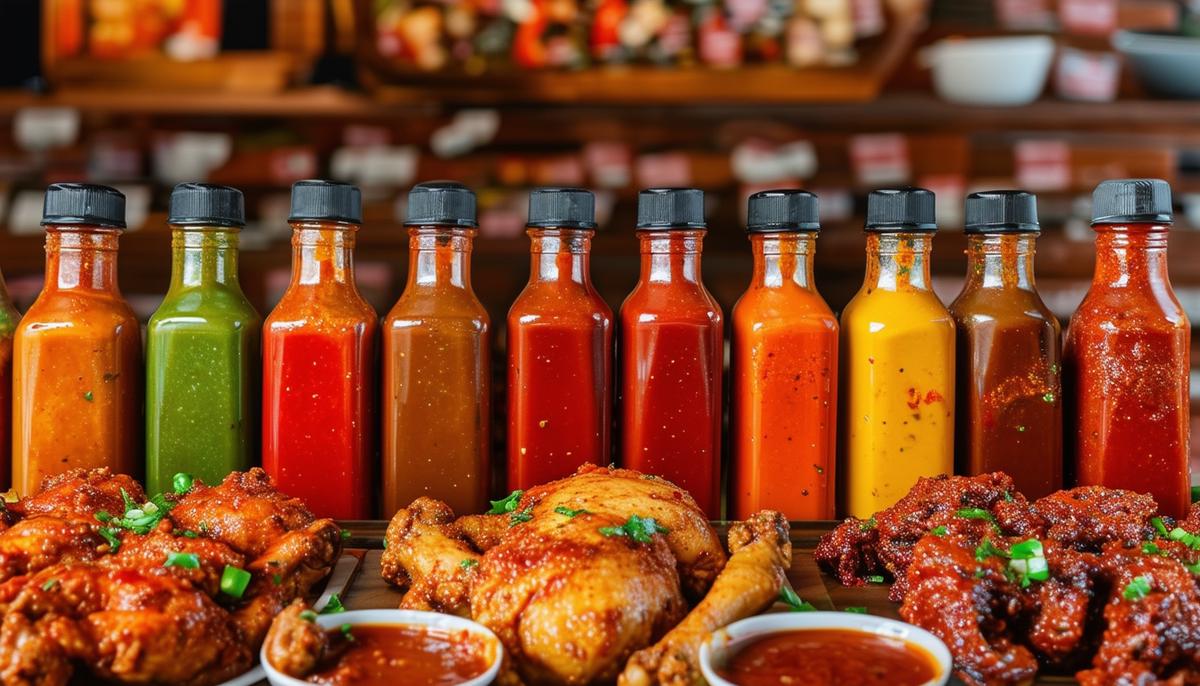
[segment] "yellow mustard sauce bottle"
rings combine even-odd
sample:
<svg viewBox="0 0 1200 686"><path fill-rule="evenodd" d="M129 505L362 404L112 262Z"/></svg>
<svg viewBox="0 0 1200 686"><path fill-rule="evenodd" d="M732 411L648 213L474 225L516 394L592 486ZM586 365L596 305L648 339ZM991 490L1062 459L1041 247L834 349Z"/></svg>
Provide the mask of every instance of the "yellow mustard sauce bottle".
<svg viewBox="0 0 1200 686"><path fill-rule="evenodd" d="M867 268L863 286L842 312L842 354L846 400L843 424L845 439L843 494L846 513L863 519L897 502L920 477L953 473L955 334L953 318L931 288L930 255L936 227L934 194L926 189L908 189L872 191L867 201Z"/></svg>

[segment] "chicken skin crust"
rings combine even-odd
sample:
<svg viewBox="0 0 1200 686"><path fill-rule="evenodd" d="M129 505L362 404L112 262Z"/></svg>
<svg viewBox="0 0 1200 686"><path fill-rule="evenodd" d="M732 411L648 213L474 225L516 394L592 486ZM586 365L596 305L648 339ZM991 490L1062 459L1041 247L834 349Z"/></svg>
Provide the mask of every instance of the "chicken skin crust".
<svg viewBox="0 0 1200 686"><path fill-rule="evenodd" d="M761 610L777 598L791 554L787 523L778 513L762 513L729 531L733 557L727 556L718 536L690 496L668 481L633 471L587 465L573 476L526 490L501 514L455 517L448 505L423 497L395 514L387 530L382 573L387 582L407 589L401 607L444 611L470 616L496 633L505 646L507 663L499 684L583 686L620 683L642 685L692 683L700 676L695 661L700 639L714 628ZM632 682L626 664L639 664ZM700 603L689 612L689 600Z"/></svg>

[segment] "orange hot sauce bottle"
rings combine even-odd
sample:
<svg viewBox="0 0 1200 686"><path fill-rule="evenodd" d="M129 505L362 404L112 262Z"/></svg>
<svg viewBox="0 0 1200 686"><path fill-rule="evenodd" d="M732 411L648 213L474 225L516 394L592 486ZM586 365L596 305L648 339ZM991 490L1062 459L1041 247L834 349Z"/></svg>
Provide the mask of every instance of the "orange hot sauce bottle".
<svg viewBox="0 0 1200 686"><path fill-rule="evenodd" d="M757 193L749 199L748 227L754 259L754 270L750 286L732 312L732 440L733 460L730 471L730 518L743 519L764 508L780 511L791 520L833 519L835 515L835 450L837 397L838 321L813 284L812 271L819 220L817 196L802 190L782 190Z"/></svg>

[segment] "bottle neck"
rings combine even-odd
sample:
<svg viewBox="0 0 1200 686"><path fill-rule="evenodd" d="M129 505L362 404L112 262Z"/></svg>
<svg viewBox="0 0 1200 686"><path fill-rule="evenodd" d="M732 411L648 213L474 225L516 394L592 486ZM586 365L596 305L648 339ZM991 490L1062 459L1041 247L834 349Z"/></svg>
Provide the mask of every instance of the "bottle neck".
<svg viewBox="0 0 1200 686"><path fill-rule="evenodd" d="M476 229L447 226L422 226L409 228L409 238L410 258L407 284L409 288L453 288L470 290L470 257Z"/></svg>
<svg viewBox="0 0 1200 686"><path fill-rule="evenodd" d="M561 283L570 282L585 286L590 284L590 250L593 231L584 229L556 228L531 228L526 231L531 240L531 283Z"/></svg>
<svg viewBox="0 0 1200 686"><path fill-rule="evenodd" d="M117 254L120 231L114 228L74 226L48 226L46 230L46 258L45 289L49 291L58 290L81 290L118 294L117 275Z"/></svg>
<svg viewBox="0 0 1200 686"><path fill-rule="evenodd" d="M293 259L292 286L329 284L354 285L354 274L353 255L357 225L344 223L298 222L292 224L293 232L292 239Z"/></svg>
<svg viewBox="0 0 1200 686"><path fill-rule="evenodd" d="M930 255L932 247L932 235L921 233L867 233L867 266L864 284L870 290L879 289L889 291L929 291L931 287L930 264Z"/></svg>
<svg viewBox="0 0 1200 686"><path fill-rule="evenodd" d="M1167 248L1169 226L1153 224L1133 224L1128 225L1096 225L1092 228L1097 232L1094 283L1114 288L1133 288L1168 284Z"/></svg>
<svg viewBox="0 0 1200 686"><path fill-rule="evenodd" d="M230 227L172 227L172 268L171 289L216 285L238 288L238 259L239 229Z"/></svg>
<svg viewBox="0 0 1200 686"><path fill-rule="evenodd" d="M968 236L967 249L967 269L966 288L984 288L1034 290L1034 263L1036 234L981 234Z"/></svg>
<svg viewBox="0 0 1200 686"><path fill-rule="evenodd" d="M808 290L813 290L812 272L815 249L816 233L758 233L750 235L754 264L752 287L765 288L780 288L786 285L793 285Z"/></svg>
<svg viewBox="0 0 1200 686"><path fill-rule="evenodd" d="M685 230L668 230L638 231L641 253L641 281L653 283L684 283L699 284L701 280L701 255L704 235L706 231L702 229L687 229Z"/></svg>

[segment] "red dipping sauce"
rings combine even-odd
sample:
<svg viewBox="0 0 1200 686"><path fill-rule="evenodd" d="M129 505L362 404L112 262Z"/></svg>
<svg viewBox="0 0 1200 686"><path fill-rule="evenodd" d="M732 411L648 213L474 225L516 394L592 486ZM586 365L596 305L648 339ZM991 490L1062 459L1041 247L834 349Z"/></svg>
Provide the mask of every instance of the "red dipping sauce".
<svg viewBox="0 0 1200 686"><path fill-rule="evenodd" d="M715 670L721 678L739 686L918 686L937 678L938 670L934 658L923 648L907 641L852 630L838 629L810 629L773 634L752 642L735 654L726 665Z"/></svg>
<svg viewBox="0 0 1200 686"><path fill-rule="evenodd" d="M307 682L335 686L454 686L479 676L488 670L494 658L492 650L484 640L465 631L449 632L408 625L367 625L354 625L351 630L353 640L335 664L309 677Z"/></svg>
<svg viewBox="0 0 1200 686"><path fill-rule="evenodd" d="M668 226L639 227L638 235L641 243L641 279L621 309L622 418L622 464L626 467L665 478L687 491L710 518L720 518L720 447L723 358L723 320L720 307L701 282L700 262L703 237L702 194L698 191L644 191L638 202L643 204L647 194L699 193L701 209L695 221Z"/></svg>
<svg viewBox="0 0 1200 686"><path fill-rule="evenodd" d="M525 489L571 475L582 463L607 464L610 460L612 312L593 287L587 270L592 229L557 228L531 228L532 260L530 281L508 314L508 489Z"/></svg>

